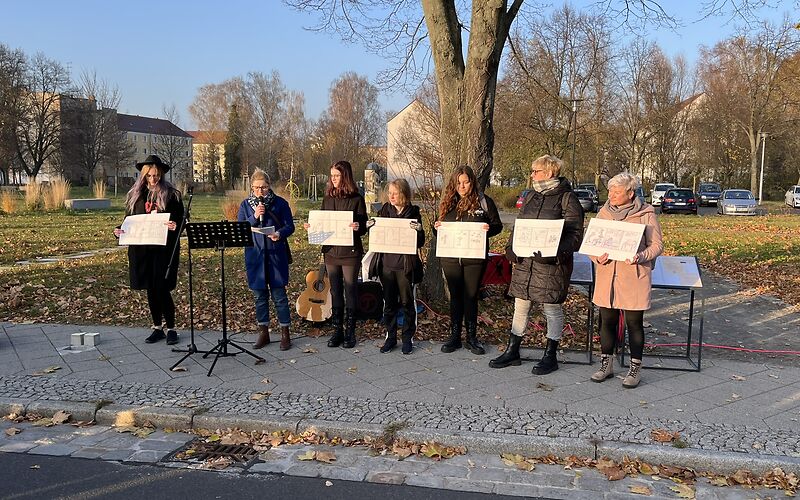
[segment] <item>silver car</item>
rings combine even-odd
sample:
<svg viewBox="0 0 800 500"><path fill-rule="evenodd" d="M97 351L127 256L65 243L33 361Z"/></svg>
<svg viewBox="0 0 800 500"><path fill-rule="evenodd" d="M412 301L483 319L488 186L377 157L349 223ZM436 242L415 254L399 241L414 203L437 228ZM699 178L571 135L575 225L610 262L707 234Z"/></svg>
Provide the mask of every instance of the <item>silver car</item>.
<svg viewBox="0 0 800 500"><path fill-rule="evenodd" d="M743 189L729 189L722 192L717 205L717 213L721 215L756 215L756 207L757 203L755 198L751 191Z"/></svg>
<svg viewBox="0 0 800 500"><path fill-rule="evenodd" d="M586 212L596 212L598 208L598 205L593 194L590 190L582 189L575 189L574 191L585 213Z"/></svg>
<svg viewBox="0 0 800 500"><path fill-rule="evenodd" d="M785 204L793 208L800 208L800 185L793 185L788 190L785 195Z"/></svg>

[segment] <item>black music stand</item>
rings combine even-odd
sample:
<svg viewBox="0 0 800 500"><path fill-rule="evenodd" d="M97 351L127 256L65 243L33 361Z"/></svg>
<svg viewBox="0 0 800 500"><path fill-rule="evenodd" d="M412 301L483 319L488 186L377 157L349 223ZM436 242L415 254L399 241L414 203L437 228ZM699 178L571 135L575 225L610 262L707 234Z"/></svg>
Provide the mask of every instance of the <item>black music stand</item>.
<svg viewBox="0 0 800 500"><path fill-rule="evenodd" d="M228 344L256 359L256 364L264 363L265 359L242 347L229 339L227 333L227 320L224 252L226 248L237 247L248 247L253 246L253 240L250 222L237 222L223 221L221 222L210 222L190 223L186 225L189 248L214 248L220 252L221 307L222 311L222 337L214 348L204 353L203 358L207 358L210 354L215 353L215 357L207 375L210 376L219 358L223 357L234 356L239 353L228 353Z"/></svg>

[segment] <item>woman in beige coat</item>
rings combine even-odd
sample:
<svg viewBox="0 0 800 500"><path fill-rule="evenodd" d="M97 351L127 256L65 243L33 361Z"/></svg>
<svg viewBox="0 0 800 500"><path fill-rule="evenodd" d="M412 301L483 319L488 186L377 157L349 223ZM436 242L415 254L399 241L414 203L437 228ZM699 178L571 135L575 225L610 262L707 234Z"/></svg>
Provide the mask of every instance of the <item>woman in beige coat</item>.
<svg viewBox="0 0 800 500"><path fill-rule="evenodd" d="M598 213L597 218L645 225L644 233L634 258L625 262L609 260L607 253L591 259L595 262L596 274L593 302L600 308L601 367L591 377L594 382L601 382L613 376L613 355L616 345L620 311L624 312L624 317L629 336L630 362L629 372L622 382L624 387L633 388L639 385L644 344L643 313L650 308L651 277L656 258L663 252L662 232L653 207L642 201L634 194L640 183L632 174L622 173L612 178L608 184L609 199Z"/></svg>

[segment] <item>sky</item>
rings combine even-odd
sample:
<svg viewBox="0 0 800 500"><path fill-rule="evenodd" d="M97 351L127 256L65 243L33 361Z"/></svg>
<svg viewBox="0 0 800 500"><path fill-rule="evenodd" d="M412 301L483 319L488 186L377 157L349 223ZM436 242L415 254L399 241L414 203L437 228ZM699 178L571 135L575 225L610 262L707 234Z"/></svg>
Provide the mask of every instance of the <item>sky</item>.
<svg viewBox="0 0 800 500"><path fill-rule="evenodd" d="M247 74L251 71L269 73L276 69L287 88L305 93L307 117L316 119L326 107L331 82L345 72L353 71L373 81L389 63L358 45L342 43L335 34L310 31L317 19L310 14L294 11L278 0L196 0L192 1L166 0L72 0L0 0L4 5L0 28L0 42L11 48L19 48L29 55L39 52L68 66L75 80L83 71L95 71L98 77L118 87L122 97L118 112L161 118L163 106L175 105L181 116L180 127L194 129L188 109L200 86ZM710 46L731 33L736 25L725 18L713 18L695 24L698 0L663 0L663 4L676 12L686 13L686 25L675 32L663 30L652 35L669 55L683 54L691 63L696 59L699 44ZM399 111L409 102L408 92L403 90L381 90L380 103L383 111ZM791 8L794 0L783 2L775 0L775 6L762 9L763 15L775 19ZM592 0L578 0L578 6Z"/></svg>

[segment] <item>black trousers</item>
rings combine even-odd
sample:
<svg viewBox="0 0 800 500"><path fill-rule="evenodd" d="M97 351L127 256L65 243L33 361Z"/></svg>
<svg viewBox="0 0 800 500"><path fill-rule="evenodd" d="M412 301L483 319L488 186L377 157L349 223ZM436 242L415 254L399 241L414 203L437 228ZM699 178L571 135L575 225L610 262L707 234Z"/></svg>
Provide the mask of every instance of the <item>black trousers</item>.
<svg viewBox="0 0 800 500"><path fill-rule="evenodd" d="M468 324L477 324L478 306L478 297L480 286L486 267L486 262L463 264L457 260L442 260L441 264L446 280L450 296L451 321L456 325L461 325L462 321Z"/></svg>
<svg viewBox="0 0 800 500"><path fill-rule="evenodd" d="M388 333L396 335L398 325L397 319L398 311L402 309L404 320L402 334L403 339L411 339L416 330L417 318L415 292L415 287L402 270L390 270L382 269L380 279L384 294L384 303L383 320Z"/></svg>
<svg viewBox="0 0 800 500"><path fill-rule="evenodd" d="M342 265L327 263L325 264L327 273L329 277L331 285L332 308L343 308L355 310L357 305L357 279L360 266L360 261L356 261L351 265Z"/></svg>
<svg viewBox="0 0 800 500"><path fill-rule="evenodd" d="M175 329L175 306L170 291L162 287L157 288L147 288L147 294L148 304L154 326L160 326L162 323L162 317L168 329Z"/></svg>
<svg viewBox="0 0 800 500"><path fill-rule="evenodd" d="M602 354L613 354L617 345L617 336L620 314L620 310L611 308L600 307L600 328L601 348ZM641 360L643 355L644 341L643 318L644 311L624 311L625 324L628 331L629 341L629 349L631 358Z"/></svg>

